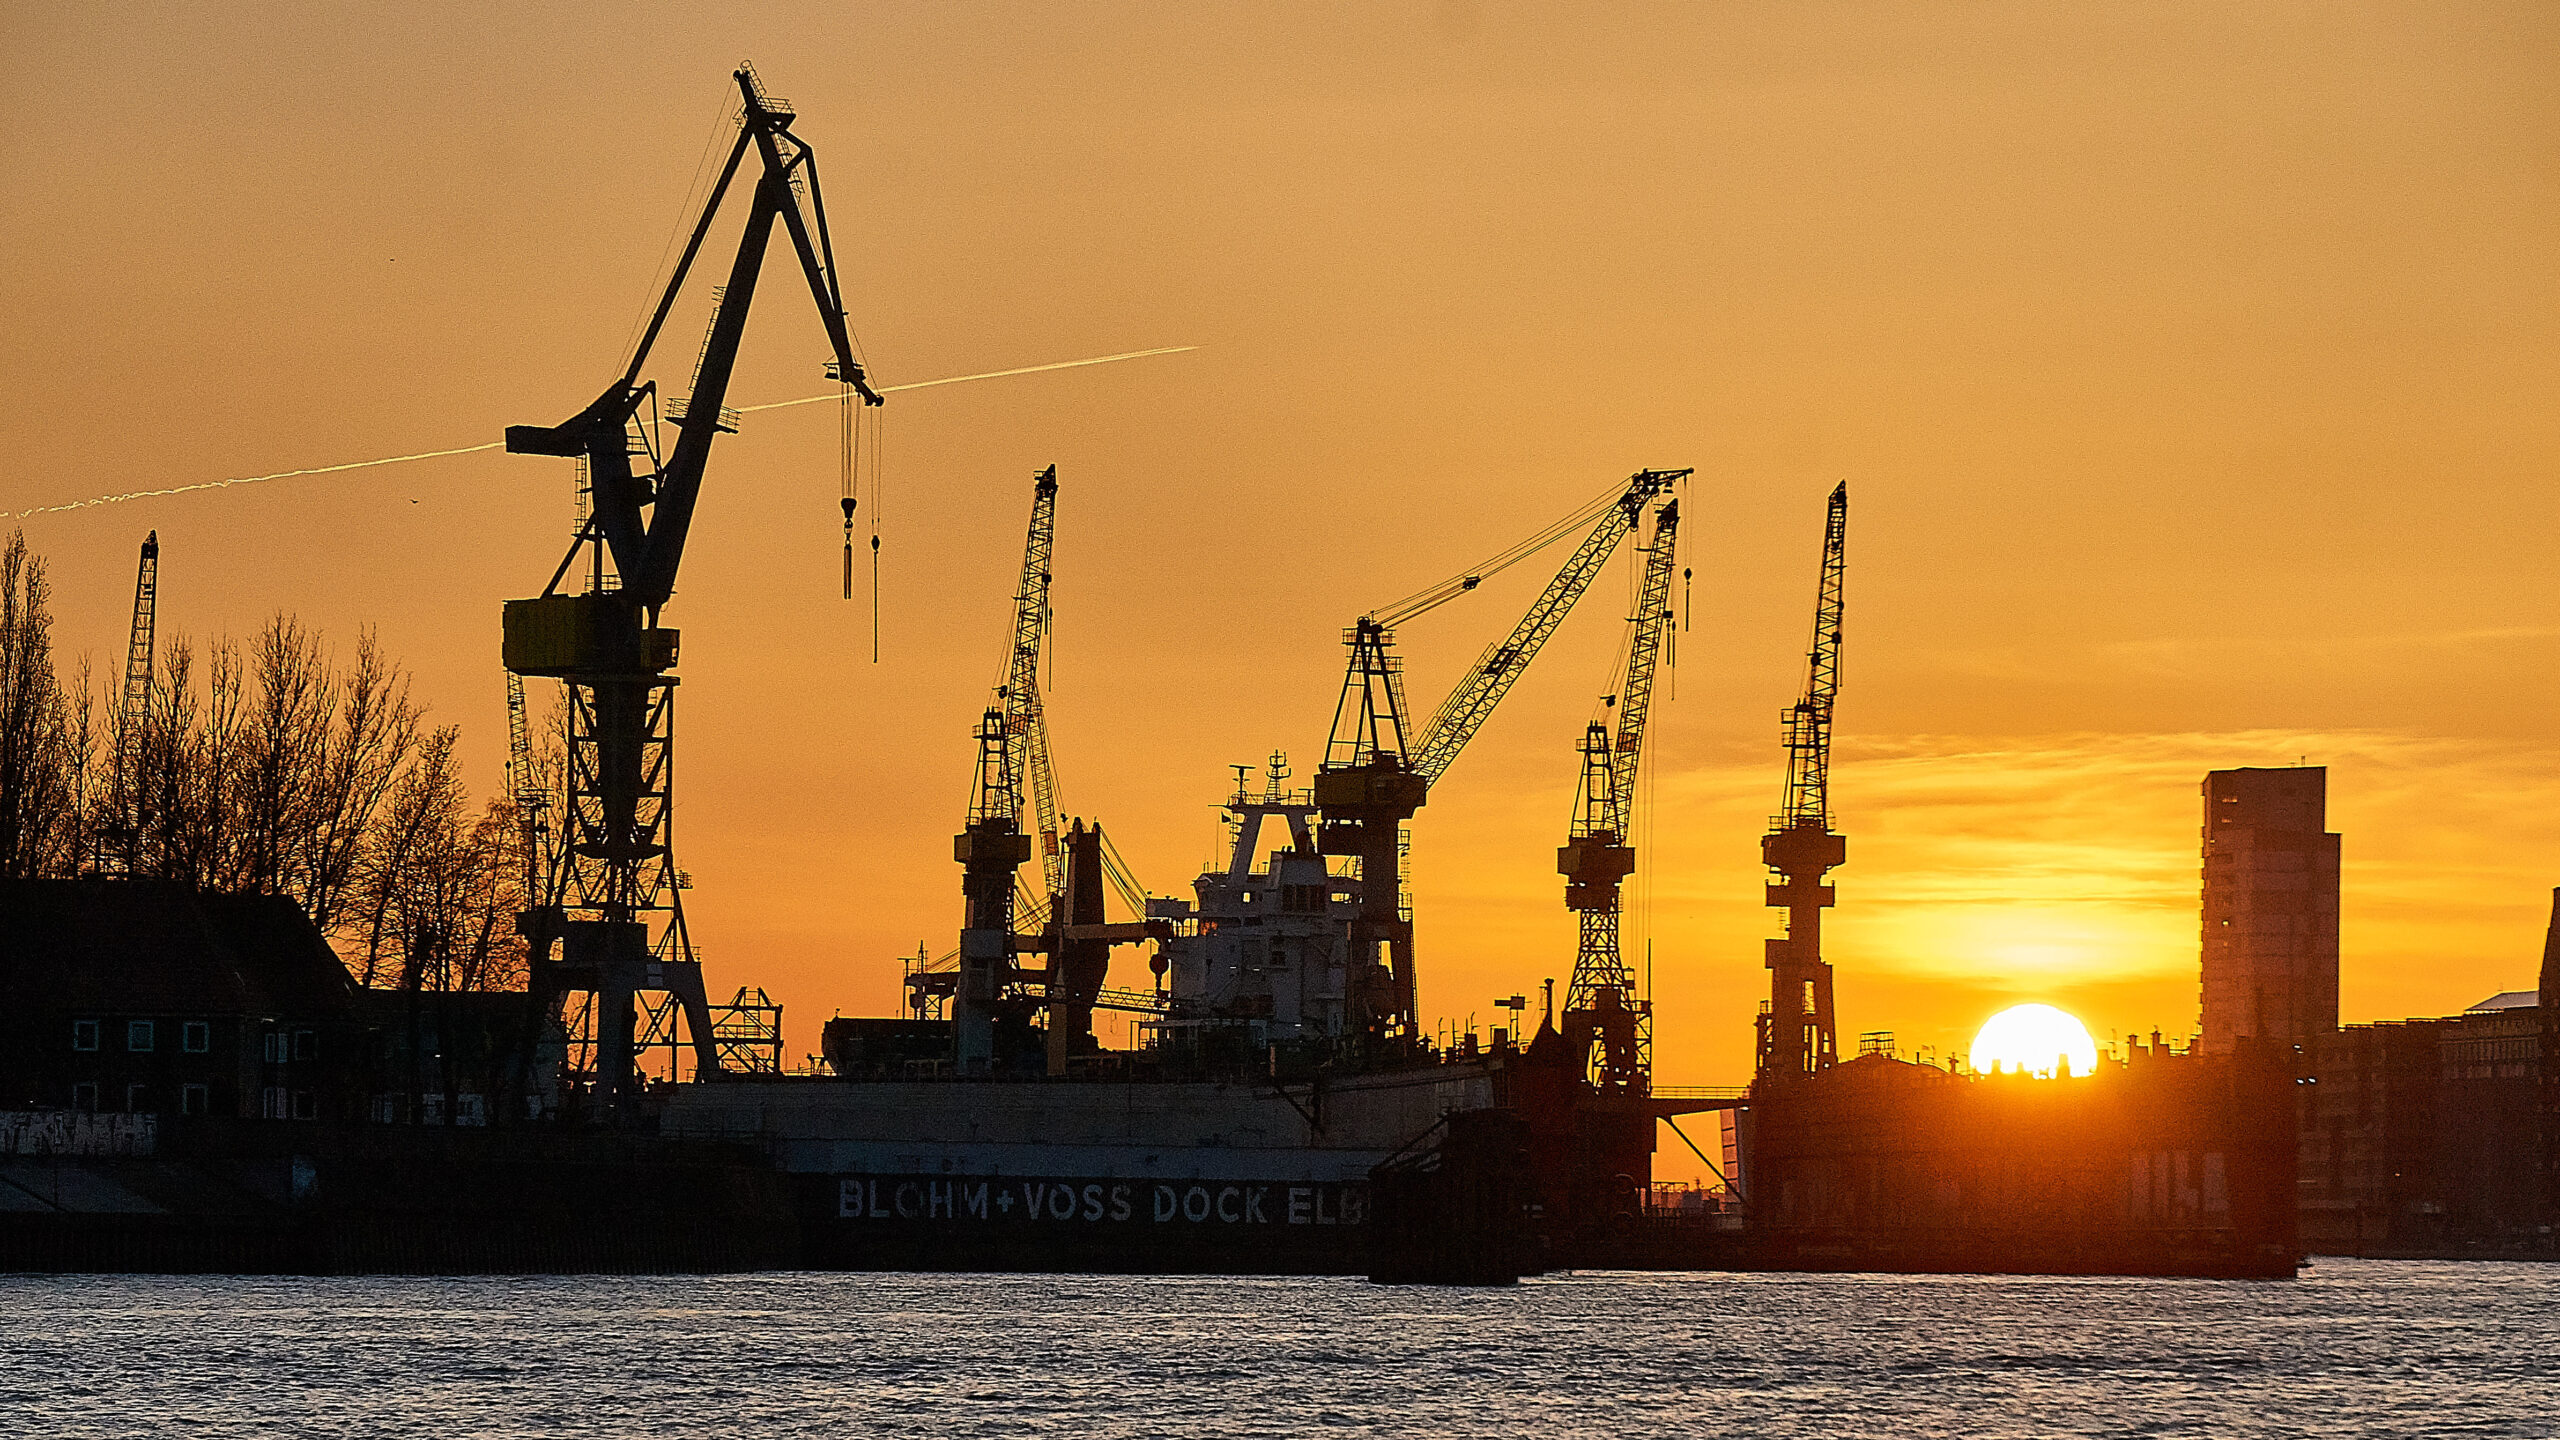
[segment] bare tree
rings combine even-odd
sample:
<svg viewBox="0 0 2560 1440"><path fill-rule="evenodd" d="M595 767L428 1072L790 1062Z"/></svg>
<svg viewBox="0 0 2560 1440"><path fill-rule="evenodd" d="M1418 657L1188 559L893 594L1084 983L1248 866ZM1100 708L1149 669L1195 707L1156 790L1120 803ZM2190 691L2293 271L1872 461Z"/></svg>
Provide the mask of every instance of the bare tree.
<svg viewBox="0 0 2560 1440"><path fill-rule="evenodd" d="M226 883L232 888L263 893L286 893L306 900L311 887L305 865L309 849L298 841L314 820L313 810L320 799L336 688L317 638L281 612L270 620L254 641L249 662L255 693L240 739L237 785L231 809L232 834Z"/></svg>
<svg viewBox="0 0 2560 1440"><path fill-rule="evenodd" d="M360 981L447 992L515 988L525 982L528 953L514 920L528 902L530 833L511 796L474 810L456 768L457 731L444 726L422 739L408 676L381 652L372 630L360 632L351 665L339 670L319 634L278 613L245 650L223 637L199 645L181 634L164 642L144 713L126 735L120 689L95 690L86 660L68 689L54 673L45 566L18 534L0 552L0 876L74 875L109 849L127 872L221 891L288 895L351 954ZM547 744L535 763L551 779L559 758ZM539 833L532 848L550 851L559 840Z"/></svg>
<svg viewBox="0 0 2560 1440"><path fill-rule="evenodd" d="M53 667L50 633L49 588L42 559L30 553L20 530L0 552L0 876L33 876L54 873L70 862L64 850L72 832L65 707Z"/></svg>
<svg viewBox="0 0 2560 1440"><path fill-rule="evenodd" d="M457 731L445 726L429 735L390 792L379 823L369 831L351 887L348 926L362 954L353 966L361 982L433 993L514 988L525 979L525 950L512 921L524 904L518 874L516 814L502 801L473 815L453 763Z"/></svg>
<svg viewBox="0 0 2560 1440"><path fill-rule="evenodd" d="M371 822L417 745L418 709L410 699L408 676L382 656L369 628L359 634L355 663L336 684L334 712L314 759L315 779L307 815L294 834L301 890L297 897L316 923L326 932L339 928L345 893L357 868Z"/></svg>
<svg viewBox="0 0 2560 1440"><path fill-rule="evenodd" d="M62 758L68 795L63 841L47 874L62 877L80 874L96 863L99 856L103 824L110 822L112 777L101 772L100 747L103 736L98 723L90 663L84 653L72 682L62 693L65 721Z"/></svg>

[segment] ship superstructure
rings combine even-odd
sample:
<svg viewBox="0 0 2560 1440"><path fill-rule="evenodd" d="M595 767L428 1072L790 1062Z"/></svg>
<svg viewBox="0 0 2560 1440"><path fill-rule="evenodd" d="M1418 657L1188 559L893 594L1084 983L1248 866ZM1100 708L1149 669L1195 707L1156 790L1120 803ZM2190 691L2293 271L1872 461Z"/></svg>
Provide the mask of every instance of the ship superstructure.
<svg viewBox="0 0 2560 1440"><path fill-rule="evenodd" d="M1363 1031L1354 1002L1359 981L1349 929L1359 915L1358 879L1336 874L1316 843L1319 808L1310 791L1285 791L1286 757L1274 753L1259 794L1241 784L1226 804L1231 833L1227 867L1203 872L1194 882L1195 900L1151 900L1148 915L1178 927L1163 948L1168 967L1165 1017L1159 1027L1168 1042L1197 1049L1224 1041L1256 1052L1327 1053ZM1265 855L1260 848L1266 836L1277 842Z"/></svg>

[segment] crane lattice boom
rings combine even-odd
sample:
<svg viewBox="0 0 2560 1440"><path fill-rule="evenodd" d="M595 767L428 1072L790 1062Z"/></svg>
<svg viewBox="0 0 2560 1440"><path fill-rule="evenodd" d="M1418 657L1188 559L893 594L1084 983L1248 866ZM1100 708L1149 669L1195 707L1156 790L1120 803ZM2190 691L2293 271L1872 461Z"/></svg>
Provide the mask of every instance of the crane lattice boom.
<svg viewBox="0 0 2560 1440"><path fill-rule="evenodd" d="M1065 860L1060 840L1059 802L1038 678L1039 659L1047 631L1057 483L1054 464L1037 474L1001 702L1012 771L1017 782L1027 789L1047 893L1052 903L1066 887Z"/></svg>
<svg viewBox="0 0 2560 1440"><path fill-rule="evenodd" d="M113 771L110 777L111 818L102 837L101 861L113 870L129 875L139 872L145 802L140 781L140 760L149 721L153 675L159 548L155 530L148 533L140 548L125 675L115 722Z"/></svg>
<svg viewBox="0 0 2560 1440"><path fill-rule="evenodd" d="M1823 558L1805 694L1784 716L1789 765L1783 812L1776 822L1779 828L1803 825L1826 830L1830 823L1827 780L1842 631L1847 500L1845 481L1834 489L1828 501Z"/></svg>
<svg viewBox="0 0 2560 1440"><path fill-rule="evenodd" d="M1611 764L1610 795L1606 822L1621 838L1632 834L1632 808L1650 710L1651 694L1662 647L1673 614L1668 595L1676 548L1678 517L1676 501L1666 504L1658 514L1636 609L1630 622L1631 634L1627 670L1621 687Z"/></svg>
<svg viewBox="0 0 2560 1440"><path fill-rule="evenodd" d="M1434 714L1412 756L1411 769L1430 784L1451 766L1564 619L1638 519L1646 502L1693 472L1685 470L1644 470L1631 477L1624 495L1605 512L1506 639L1489 647Z"/></svg>

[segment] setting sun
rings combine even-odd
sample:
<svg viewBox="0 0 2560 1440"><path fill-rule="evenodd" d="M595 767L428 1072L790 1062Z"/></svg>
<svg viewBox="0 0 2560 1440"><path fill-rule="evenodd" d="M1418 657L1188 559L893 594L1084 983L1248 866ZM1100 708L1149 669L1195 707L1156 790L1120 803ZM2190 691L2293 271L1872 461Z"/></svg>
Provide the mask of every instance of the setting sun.
<svg viewBox="0 0 2560 1440"><path fill-rule="evenodd" d="M2014 1006L1995 1015L1983 1025L1972 1043L1969 1062L1978 1072L2006 1071L2051 1077L2065 1060L2072 1075L2088 1075L2095 1070L2096 1046L2084 1025L2070 1014L2050 1005L2031 1003Z"/></svg>

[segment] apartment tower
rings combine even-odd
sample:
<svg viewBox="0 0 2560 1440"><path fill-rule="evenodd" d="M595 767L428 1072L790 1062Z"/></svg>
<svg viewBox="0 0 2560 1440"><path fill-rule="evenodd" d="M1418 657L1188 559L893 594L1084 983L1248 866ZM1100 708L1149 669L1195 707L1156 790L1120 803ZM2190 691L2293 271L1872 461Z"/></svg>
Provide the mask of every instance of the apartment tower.
<svg viewBox="0 0 2560 1440"><path fill-rule="evenodd" d="M2200 1045L2209 1053L2227 1052L2243 1036L2296 1044L2338 1029L2340 837L2325 830L2326 767L2250 768L2209 772L2203 784L2202 875L2202 1016Z"/></svg>

